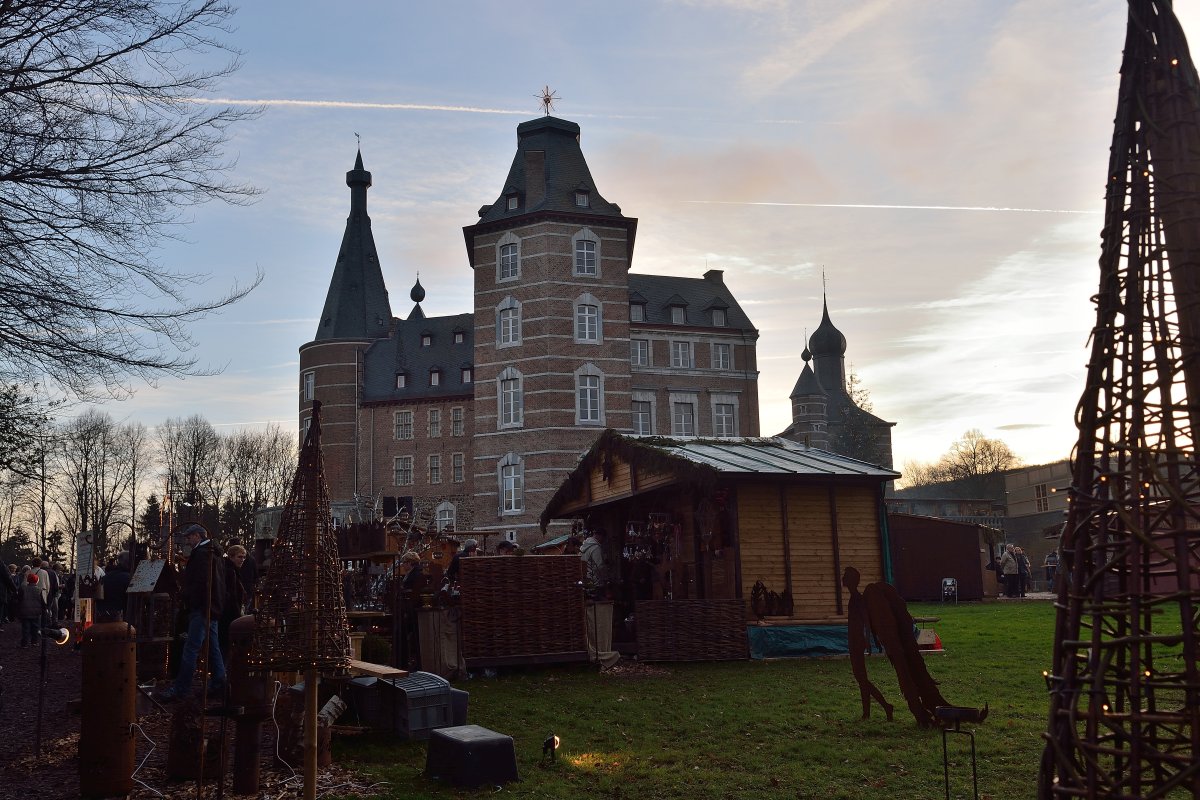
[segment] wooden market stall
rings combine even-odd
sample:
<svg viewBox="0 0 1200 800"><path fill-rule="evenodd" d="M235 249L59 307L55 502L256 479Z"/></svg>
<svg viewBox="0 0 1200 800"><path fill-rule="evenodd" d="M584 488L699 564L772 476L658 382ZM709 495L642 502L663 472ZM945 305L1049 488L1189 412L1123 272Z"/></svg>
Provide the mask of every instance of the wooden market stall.
<svg viewBox="0 0 1200 800"><path fill-rule="evenodd" d="M605 528L607 564L611 565L615 641L621 650L635 649L642 660L708 660L746 657L747 647L754 657L845 651L846 593L840 578L845 566L858 568L864 584L891 578L882 492L885 484L899 475L893 471L779 438L689 439L625 436L610 430L603 433L547 505L541 519L543 527L555 518L586 518L588 529Z"/></svg>

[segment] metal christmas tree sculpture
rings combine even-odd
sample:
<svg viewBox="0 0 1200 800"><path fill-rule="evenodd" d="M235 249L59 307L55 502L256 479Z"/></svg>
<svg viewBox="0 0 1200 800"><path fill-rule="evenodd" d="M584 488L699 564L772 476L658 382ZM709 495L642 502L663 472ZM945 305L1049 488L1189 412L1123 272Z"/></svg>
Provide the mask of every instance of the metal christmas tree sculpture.
<svg viewBox="0 0 1200 800"><path fill-rule="evenodd" d="M299 463L271 552L270 566L262 586L254 648L254 661L257 666L273 670L302 670L313 668L326 673L344 670L348 665L350 650L346 613L341 588L341 570L320 449L320 404L315 402L311 422L299 455Z"/></svg>
<svg viewBox="0 0 1200 800"><path fill-rule="evenodd" d="M1170 0L1131 0L1109 172L1095 325L1086 385L1077 413L1079 433L1069 514L1063 534L1053 670L1045 675L1052 700L1040 781L1040 797L1200 797L1200 672L1196 663L1200 619L1200 485L1194 440L1200 429L1200 82Z"/></svg>

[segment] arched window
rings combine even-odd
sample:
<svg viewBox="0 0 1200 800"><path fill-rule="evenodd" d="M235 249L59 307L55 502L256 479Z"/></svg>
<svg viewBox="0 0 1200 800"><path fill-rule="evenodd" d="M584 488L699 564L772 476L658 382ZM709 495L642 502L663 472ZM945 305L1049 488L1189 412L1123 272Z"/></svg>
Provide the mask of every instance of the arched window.
<svg viewBox="0 0 1200 800"><path fill-rule="evenodd" d="M511 281L519 278L521 257L520 248L520 239L510 231L500 238L496 247L496 262L497 266L496 277L497 282Z"/></svg>
<svg viewBox="0 0 1200 800"><path fill-rule="evenodd" d="M521 303L511 296L507 296L496 308L496 348L502 348L516 346L521 344L522 312Z"/></svg>
<svg viewBox="0 0 1200 800"><path fill-rule="evenodd" d="M605 425L604 392L604 375L594 364L586 363L575 371L576 403L576 425Z"/></svg>
<svg viewBox="0 0 1200 800"><path fill-rule="evenodd" d="M514 367L508 367L500 373L496 380L498 409L498 428L517 428L523 426L523 375Z"/></svg>
<svg viewBox="0 0 1200 800"><path fill-rule="evenodd" d="M575 342L583 344L600 344L603 340L603 317L601 301L589 293L585 293L576 299L574 306L574 316Z"/></svg>
<svg viewBox="0 0 1200 800"><path fill-rule="evenodd" d="M573 275L583 277L600 277L600 241L598 236L588 228L584 228L572 236L572 250L574 255L573 266Z"/></svg>
<svg viewBox="0 0 1200 800"><path fill-rule="evenodd" d="M501 514L516 514L524 511L524 466L523 461L517 454L509 452L499 462L497 472L499 496L499 510Z"/></svg>
<svg viewBox="0 0 1200 800"><path fill-rule="evenodd" d="M454 531L456 522L456 505L449 501L443 501L436 507L435 512L436 528L438 532L447 531Z"/></svg>

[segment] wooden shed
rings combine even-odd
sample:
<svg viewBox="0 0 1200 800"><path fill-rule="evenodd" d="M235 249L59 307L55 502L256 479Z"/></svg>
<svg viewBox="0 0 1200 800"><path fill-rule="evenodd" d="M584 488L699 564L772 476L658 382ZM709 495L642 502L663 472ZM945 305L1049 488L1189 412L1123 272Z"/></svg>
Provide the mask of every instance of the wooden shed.
<svg viewBox="0 0 1200 800"><path fill-rule="evenodd" d="M1003 532L982 525L901 513L889 513L890 550L894 571L894 584L901 597L907 601L943 599L942 580L951 577L956 581L958 600L980 600L988 594L995 594L996 586L994 573L986 570L992 544L1003 540Z"/></svg>
<svg viewBox="0 0 1200 800"><path fill-rule="evenodd" d="M855 566L865 583L890 579L883 486L899 476L893 471L780 438L676 439L627 436L608 430L596 442L546 506L541 523L564 517L586 518L588 527L607 530L606 557L613 570L614 640L621 649L635 649L643 660L681 660L703 656L732 658L745 651L748 631L753 656L836 651L845 649L846 594L840 580L844 567Z"/></svg>

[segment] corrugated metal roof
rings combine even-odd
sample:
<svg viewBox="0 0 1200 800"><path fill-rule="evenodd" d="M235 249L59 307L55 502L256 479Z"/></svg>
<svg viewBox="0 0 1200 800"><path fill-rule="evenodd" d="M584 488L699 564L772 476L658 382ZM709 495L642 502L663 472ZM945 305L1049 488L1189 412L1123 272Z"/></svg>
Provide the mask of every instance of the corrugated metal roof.
<svg viewBox="0 0 1200 800"><path fill-rule="evenodd" d="M885 478L890 479L898 478L900 473L878 466L827 451L808 447L779 437L765 438L743 438L691 440L672 440L659 437L627 437L643 446L651 446L670 454L725 473L812 475Z"/></svg>

